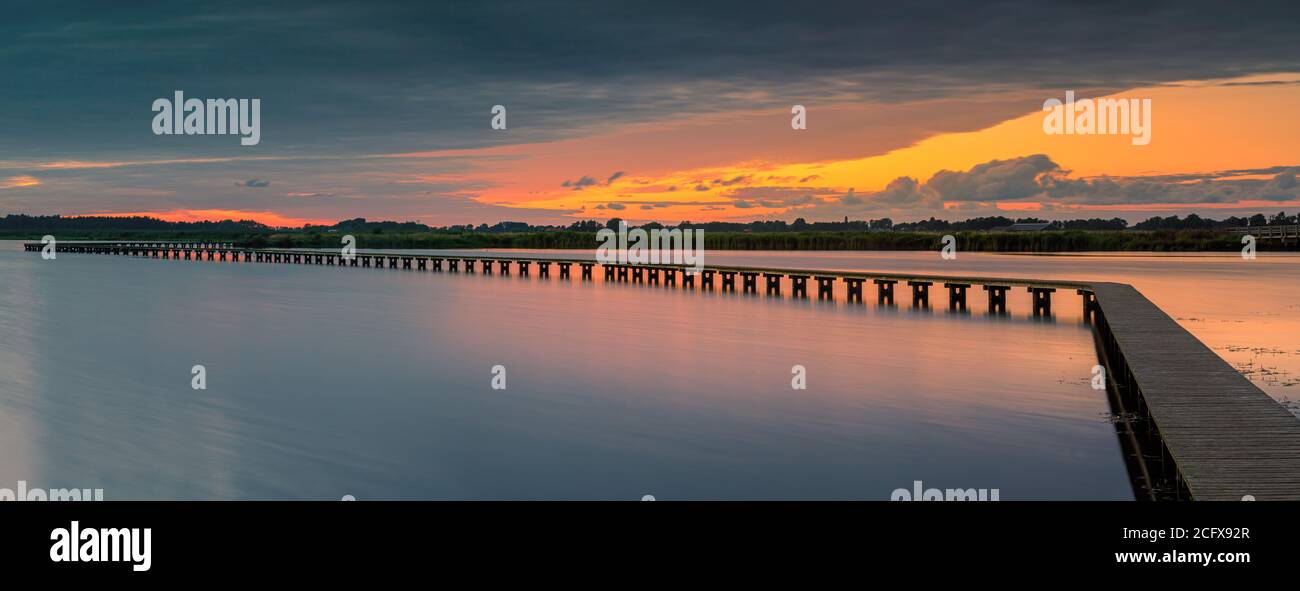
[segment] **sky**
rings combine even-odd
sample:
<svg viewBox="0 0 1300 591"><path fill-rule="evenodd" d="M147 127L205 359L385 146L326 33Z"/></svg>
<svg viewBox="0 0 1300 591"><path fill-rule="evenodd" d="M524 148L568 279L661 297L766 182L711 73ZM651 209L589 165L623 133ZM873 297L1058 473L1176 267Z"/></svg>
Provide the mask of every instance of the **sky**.
<svg viewBox="0 0 1300 591"><path fill-rule="evenodd" d="M467 2L60 2L7 5L0 28L0 214L151 215L173 220L251 219L283 227L361 217L444 225L514 221L551 225L619 217L636 222L946 218L1000 215L1054 219L1198 214L1212 217L1300 209L1300 34L1300 5L1293 1L1222 3L1041 2L588 2L539 0ZM155 134L153 104L178 92L194 98L260 99L260 142L245 146L233 135ZM1077 98L1149 101L1149 143L1135 144L1134 134L1047 133L1045 100L1065 101L1069 91ZM505 129L493 129L495 105L505 106ZM794 129L796 104L804 126Z"/></svg>

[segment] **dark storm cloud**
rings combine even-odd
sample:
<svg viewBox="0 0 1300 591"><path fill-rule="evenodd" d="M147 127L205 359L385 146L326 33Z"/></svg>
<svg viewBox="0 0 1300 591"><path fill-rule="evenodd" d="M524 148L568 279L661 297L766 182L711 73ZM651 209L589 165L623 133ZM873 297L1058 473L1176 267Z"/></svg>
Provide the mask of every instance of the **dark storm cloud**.
<svg viewBox="0 0 1300 591"><path fill-rule="evenodd" d="M0 87L0 157L128 152L142 154L322 151L364 153L479 146L578 134L586 124L654 119L665 115L818 101L823 83L834 81L837 98L893 101L951 95L992 84L1049 89L1113 89L1155 83L1297 69L1300 64L1300 4L1290 1L1250 3L1182 2L1153 7L1126 2L1051 3L1035 1L968 3L923 0L900 3L828 2L806 5L777 2L565 2L524 0L500 2L236 2L43 2L9 6L0 24L0 76L10 82ZM262 98L263 136L260 146L239 149L224 141L165 141L149 132L150 102L176 90L193 97ZM509 131L486 134L494 103L509 107Z"/></svg>

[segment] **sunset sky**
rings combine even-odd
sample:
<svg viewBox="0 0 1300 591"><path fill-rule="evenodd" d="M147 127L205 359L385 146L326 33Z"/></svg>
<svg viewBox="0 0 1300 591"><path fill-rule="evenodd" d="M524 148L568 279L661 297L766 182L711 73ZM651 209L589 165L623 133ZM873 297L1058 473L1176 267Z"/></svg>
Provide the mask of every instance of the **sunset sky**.
<svg viewBox="0 0 1300 591"><path fill-rule="evenodd" d="M433 225L517 221L564 224L581 219L710 220L968 217L999 214L1050 218L1125 217L1195 213L1208 216L1300 210L1300 47L1300 6L1293 2L1251 3L1227 11L1217 2L1181 2L1160 10L1106 2L1052 6L1037 2L957 3L947 2L690 3L671 10L638 10L638 2L528 2L513 3L224 3L224 11L177 2L132 5L50 2L6 9L0 32L0 214L148 214L170 219L254 219L273 225L328 223L348 218L416 220ZM196 98L260 98L261 143L242 147L237 136L154 135L152 102L177 90ZM1135 146L1127 135L1047 135L1042 103L1071 91L1083 98L1151 99L1151 142ZM807 109L807 130L791 129L791 106ZM493 130L491 108L507 108L507 130Z"/></svg>

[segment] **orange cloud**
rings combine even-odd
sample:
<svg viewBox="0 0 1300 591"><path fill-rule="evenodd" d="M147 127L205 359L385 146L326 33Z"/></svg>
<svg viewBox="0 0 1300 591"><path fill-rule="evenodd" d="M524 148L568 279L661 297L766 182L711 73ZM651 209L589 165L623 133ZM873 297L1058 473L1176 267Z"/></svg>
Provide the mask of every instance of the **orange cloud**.
<svg viewBox="0 0 1300 591"><path fill-rule="evenodd" d="M3 179L0 179L0 189L7 189L33 187L41 185L41 181L35 177L24 175L14 176Z"/></svg>
<svg viewBox="0 0 1300 591"><path fill-rule="evenodd" d="M300 227L307 224L318 225L330 225L338 221L321 219L292 217L268 211L213 209L180 209L167 211L120 212L102 213L85 213L67 217L131 217L138 216L158 218L165 221L182 222L215 221L233 220L235 221L250 220L274 227Z"/></svg>

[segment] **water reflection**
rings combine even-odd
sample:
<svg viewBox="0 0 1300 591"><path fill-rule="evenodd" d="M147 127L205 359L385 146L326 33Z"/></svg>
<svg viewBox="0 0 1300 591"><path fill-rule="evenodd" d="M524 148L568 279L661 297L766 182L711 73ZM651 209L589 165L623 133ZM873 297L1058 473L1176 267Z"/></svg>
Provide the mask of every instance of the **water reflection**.
<svg viewBox="0 0 1300 591"><path fill-rule="evenodd" d="M749 297L736 293L590 281L480 273L384 272L309 266L175 262L89 255L61 255L53 265L19 251L0 250L0 273L26 281L26 289L5 288L0 331L30 336L24 346L6 349L0 422L21 425L37 445L3 448L0 482L26 479L42 486L103 487L108 498L273 498L548 499L729 498L756 499L887 499L890 491L918 479L937 486L1000 488L1002 498L1132 498L1105 397L1087 385L1095 357L1087 325L1034 320L1017 293L1007 317L893 306L808 299ZM189 368L199 362L208 368L208 390L191 391ZM490 367L507 367L509 389L492 391ZM791 390L793 365L808 368L808 390Z"/></svg>

